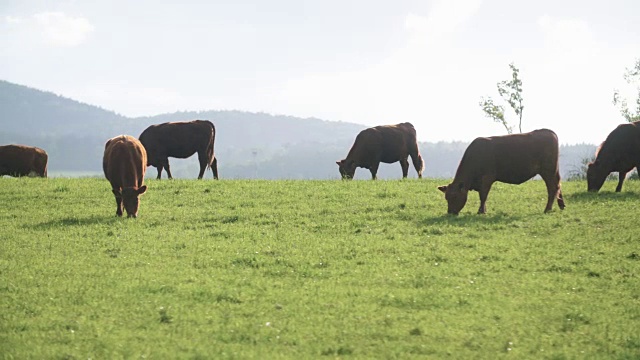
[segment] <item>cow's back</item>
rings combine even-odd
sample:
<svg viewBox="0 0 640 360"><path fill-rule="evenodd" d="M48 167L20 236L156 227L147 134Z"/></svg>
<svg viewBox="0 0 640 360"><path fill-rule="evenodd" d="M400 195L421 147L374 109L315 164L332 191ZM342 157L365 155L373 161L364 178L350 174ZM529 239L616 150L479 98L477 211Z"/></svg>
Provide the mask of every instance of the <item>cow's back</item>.
<svg viewBox="0 0 640 360"><path fill-rule="evenodd" d="M375 153L377 153L382 146L382 138L380 132L374 128L368 128L363 130L357 135L353 145L348 154L347 159L353 160L357 163L368 163Z"/></svg>
<svg viewBox="0 0 640 360"><path fill-rule="evenodd" d="M469 145L464 154L457 171L456 178L473 179L472 182L478 182L481 177L488 176L505 183L519 184L542 172L557 171L558 163L558 140L556 135L553 131L546 129L540 129L529 133L477 138Z"/></svg>
<svg viewBox="0 0 640 360"><path fill-rule="evenodd" d="M359 133L346 159L351 159L360 164L367 164L378 161L389 163L396 162L407 155L408 149L408 144L415 143L416 133L414 127L409 123L403 123L395 125L383 125L365 129Z"/></svg>
<svg viewBox="0 0 640 360"><path fill-rule="evenodd" d="M212 134L215 134L215 127L210 121L204 120L195 120L187 122L171 122L160 124L150 126L142 132L139 138L147 151L151 164L155 163L157 158L171 157L180 158L187 158L191 156L196 152L209 144Z"/></svg>
<svg viewBox="0 0 640 360"><path fill-rule="evenodd" d="M146 150L140 141L133 137L128 135L122 135L113 138L107 141L103 158L103 169L105 176L115 188L138 187L142 185L146 169L147 157Z"/></svg>
<svg viewBox="0 0 640 360"><path fill-rule="evenodd" d="M607 165L607 167L617 170L621 162L637 164L640 159L640 121L622 124L617 126L607 137L598 150L596 156L597 160L602 163Z"/></svg>

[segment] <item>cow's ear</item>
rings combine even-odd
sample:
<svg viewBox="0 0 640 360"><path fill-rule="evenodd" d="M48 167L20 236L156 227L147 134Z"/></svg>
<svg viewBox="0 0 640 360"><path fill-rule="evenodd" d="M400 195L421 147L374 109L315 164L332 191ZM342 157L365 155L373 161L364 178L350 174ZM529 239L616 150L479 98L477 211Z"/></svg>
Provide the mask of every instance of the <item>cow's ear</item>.
<svg viewBox="0 0 640 360"><path fill-rule="evenodd" d="M447 187L448 186L438 186L438 190L443 191L441 192L446 193Z"/></svg>
<svg viewBox="0 0 640 360"><path fill-rule="evenodd" d="M341 165L341 161L336 161L336 163L339 167Z"/></svg>
<svg viewBox="0 0 640 360"><path fill-rule="evenodd" d="M122 195L121 191L119 190L112 189L113 194L117 197L121 197Z"/></svg>
<svg viewBox="0 0 640 360"><path fill-rule="evenodd" d="M141 186L141 187L137 189L137 194L140 195L144 194L146 192L147 188L147 187L148 186L145 185Z"/></svg>

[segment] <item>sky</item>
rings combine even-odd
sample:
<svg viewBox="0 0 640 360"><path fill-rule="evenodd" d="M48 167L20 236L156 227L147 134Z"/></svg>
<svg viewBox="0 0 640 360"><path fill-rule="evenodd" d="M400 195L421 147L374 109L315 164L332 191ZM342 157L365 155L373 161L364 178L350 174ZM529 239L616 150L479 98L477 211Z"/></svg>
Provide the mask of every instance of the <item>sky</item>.
<svg viewBox="0 0 640 360"><path fill-rule="evenodd" d="M477 137L506 134L505 128L484 116L478 103L483 96L502 103L495 84L512 76L508 65L514 62L523 83L523 132L545 127L557 132L561 144L600 143L615 126L625 121L612 103L614 88L633 101L636 89L625 82L622 74L640 58L640 0L577 1L569 0L512 1L508 0L298 0L122 1L74 1L0 0L0 79L48 91L132 117L191 110L237 110L350 122L371 126L409 121L415 125L420 141L470 141ZM508 108L507 121L517 130L517 116Z"/></svg>

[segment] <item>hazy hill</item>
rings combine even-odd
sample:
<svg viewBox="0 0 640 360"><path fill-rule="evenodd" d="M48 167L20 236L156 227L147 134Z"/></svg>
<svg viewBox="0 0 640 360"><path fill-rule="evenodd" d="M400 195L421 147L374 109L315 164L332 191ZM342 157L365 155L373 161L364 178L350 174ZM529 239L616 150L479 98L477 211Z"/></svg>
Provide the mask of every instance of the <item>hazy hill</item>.
<svg viewBox="0 0 640 360"><path fill-rule="evenodd" d="M221 178L310 179L339 178L335 161L345 157L357 133L366 127L357 124L328 121L312 118L303 119L295 117L236 111L219 111L179 112L148 117L130 118L95 106L82 103L51 93L0 80L0 144L17 143L39 146L49 153L49 173L53 175L101 174L101 162L105 140L122 133L137 136L149 125L171 121L183 121L197 119L209 119L217 126L216 151ZM451 178L467 145L462 142L439 142L435 143L420 143L420 148L426 163L425 177ZM581 159L592 155L596 146L586 144L561 147L561 170L564 175L579 168ZM171 159L173 176L195 178L198 171L196 157L187 160ZM401 178L400 164L386 165L382 164L379 173L380 178ZM356 179L367 179L371 176L367 170L359 169L356 173ZM151 168L148 176L156 176L156 170ZM410 169L410 177L416 177L415 170Z"/></svg>
<svg viewBox="0 0 640 360"><path fill-rule="evenodd" d="M2 125L1 132L18 135L25 134L38 137L43 136L78 135L82 136L92 132L102 134L107 133L112 127L119 127L131 122L130 120L114 112L65 98L50 92L45 92L0 80L0 117Z"/></svg>

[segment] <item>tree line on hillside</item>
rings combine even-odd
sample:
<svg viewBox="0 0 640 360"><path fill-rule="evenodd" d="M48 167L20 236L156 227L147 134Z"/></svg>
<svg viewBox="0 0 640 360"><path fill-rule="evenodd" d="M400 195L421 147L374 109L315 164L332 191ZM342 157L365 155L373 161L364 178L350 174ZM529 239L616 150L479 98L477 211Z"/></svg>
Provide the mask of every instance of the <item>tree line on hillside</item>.
<svg viewBox="0 0 640 360"><path fill-rule="evenodd" d="M137 137L149 125L172 121L207 119L215 124L217 132L215 150L219 162L220 176L224 179L254 178L267 179L340 179L336 162L346 156L356 136L365 126L351 123L327 121L311 118L303 119L294 117L236 111L193 111L159 115L151 117L128 118L113 112L65 98L58 95L6 82L0 80L0 144L18 143L41 147L49 153L49 173L54 176L94 175L101 176L101 162L106 139L121 134L129 134ZM418 144L426 165L424 177L452 178L468 142L445 142L429 143ZM560 147L560 171L565 178L580 167L582 158L594 155L595 145L584 144ZM195 178L198 172L198 164L195 156L189 160L171 160L173 174L179 178ZM400 164L381 164L378 177L382 179L401 179ZM369 179L370 175L366 169L358 169L355 179ZM409 177L416 177L415 171L410 170ZM155 177L155 168L149 168L150 173Z"/></svg>
<svg viewBox="0 0 640 360"><path fill-rule="evenodd" d="M312 142L288 144L278 148L270 147L251 147L233 146L226 148L216 143L216 155L221 179L340 179L336 161L345 157L352 143L352 139L329 143ZM102 176L101 162L104 149L104 139L90 136L82 137L70 136L26 137L18 136L7 138L4 134L0 134L0 143L31 143L46 150L49 155L49 175L54 176L70 176L85 175ZM431 178L452 178L468 143L464 142L439 142L437 143L419 143L419 147L425 162L424 176ZM595 145L583 144L581 145L562 145L560 151L560 167L563 178L568 178L579 171L584 157L592 155L595 151ZM198 157L194 156L188 159L171 159L173 177L192 179L197 176L199 170ZM379 179L401 179L400 164L394 164L381 164L378 175ZM365 169L357 169L355 179L370 179L370 173ZM157 169L150 167L147 177L155 177ZM417 178L415 170L409 170L409 178ZM206 172L205 178L210 178L210 173Z"/></svg>

